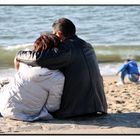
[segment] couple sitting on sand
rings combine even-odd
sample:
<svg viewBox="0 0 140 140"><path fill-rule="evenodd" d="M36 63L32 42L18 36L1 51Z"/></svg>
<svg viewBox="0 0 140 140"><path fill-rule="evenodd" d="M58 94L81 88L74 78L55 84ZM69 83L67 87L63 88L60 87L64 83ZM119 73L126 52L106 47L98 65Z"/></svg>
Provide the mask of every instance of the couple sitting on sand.
<svg viewBox="0 0 140 140"><path fill-rule="evenodd" d="M43 34L35 41L33 46L33 50L27 50L18 52L15 58L15 67L17 71L14 78L10 82L9 84L3 86L1 90L0 97L0 114L4 117L20 120L29 121L41 120L39 119L47 120L55 118L62 119L81 116L94 115L102 115L107 113L107 104L104 89L102 76L101 76L93 47L88 43L81 39L76 36L76 29L74 24L68 19L64 18L60 18L53 23L53 34Z"/></svg>

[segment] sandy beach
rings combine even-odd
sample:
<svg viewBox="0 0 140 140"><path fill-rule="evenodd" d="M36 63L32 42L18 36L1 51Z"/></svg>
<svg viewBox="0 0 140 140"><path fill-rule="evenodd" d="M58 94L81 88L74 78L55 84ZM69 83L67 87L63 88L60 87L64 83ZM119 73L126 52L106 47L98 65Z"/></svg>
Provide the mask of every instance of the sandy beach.
<svg viewBox="0 0 140 140"><path fill-rule="evenodd" d="M133 84L128 81L127 80L125 85L117 85L117 77L115 76L105 76L103 77L104 81L105 90L108 106L108 114L104 116L97 117L93 116L83 118L79 118L68 120L57 120L43 121L29 122L25 122L7 119L0 117L0 134L52 134L50 135L57 134L140 134L140 84Z"/></svg>

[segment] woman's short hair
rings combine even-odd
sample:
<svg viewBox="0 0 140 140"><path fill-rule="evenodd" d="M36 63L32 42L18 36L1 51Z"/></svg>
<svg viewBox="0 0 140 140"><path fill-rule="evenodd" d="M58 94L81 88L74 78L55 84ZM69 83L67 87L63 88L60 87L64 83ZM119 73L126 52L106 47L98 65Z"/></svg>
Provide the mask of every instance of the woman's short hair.
<svg viewBox="0 0 140 140"><path fill-rule="evenodd" d="M38 51L39 52L47 50L49 48L57 47L60 42L59 38L54 34L46 33L47 34L42 34L39 38L38 37L34 43L33 47L33 51L37 52Z"/></svg>

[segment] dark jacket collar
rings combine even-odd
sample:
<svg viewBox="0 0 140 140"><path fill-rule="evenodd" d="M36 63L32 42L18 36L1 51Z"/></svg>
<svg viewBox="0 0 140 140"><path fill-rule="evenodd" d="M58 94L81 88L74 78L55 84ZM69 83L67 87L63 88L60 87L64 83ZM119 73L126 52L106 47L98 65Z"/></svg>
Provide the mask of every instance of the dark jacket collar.
<svg viewBox="0 0 140 140"><path fill-rule="evenodd" d="M70 39L76 39L77 37L77 35L73 35L73 36L65 38L64 41L66 41Z"/></svg>

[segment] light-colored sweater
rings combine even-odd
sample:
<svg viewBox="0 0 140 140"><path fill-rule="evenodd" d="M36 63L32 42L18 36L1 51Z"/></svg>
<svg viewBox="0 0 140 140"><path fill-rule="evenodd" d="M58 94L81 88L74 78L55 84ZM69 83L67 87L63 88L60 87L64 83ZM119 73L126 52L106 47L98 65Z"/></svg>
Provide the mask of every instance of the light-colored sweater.
<svg viewBox="0 0 140 140"><path fill-rule="evenodd" d="M17 72L15 76L11 82L7 85L6 85L1 89L0 98L0 113L1 113L3 117L20 120L28 121L32 121L40 119L46 120L54 118L47 112L50 111L52 112L58 110L60 106L64 82L64 77L62 73L60 71L56 70L48 70L47 68L35 67L30 67L26 65L21 63L20 66L19 72Z"/></svg>

